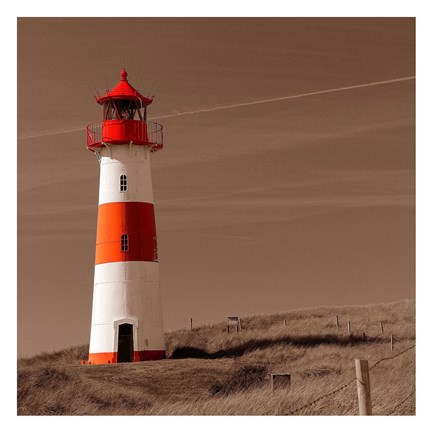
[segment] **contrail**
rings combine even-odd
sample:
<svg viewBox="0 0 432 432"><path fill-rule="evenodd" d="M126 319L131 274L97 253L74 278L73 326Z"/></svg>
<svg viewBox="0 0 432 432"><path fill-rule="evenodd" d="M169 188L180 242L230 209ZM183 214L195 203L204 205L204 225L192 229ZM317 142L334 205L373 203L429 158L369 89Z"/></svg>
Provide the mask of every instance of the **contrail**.
<svg viewBox="0 0 432 432"><path fill-rule="evenodd" d="M362 84L337 88L318 91L274 98L259 100L215 107L181 112L153 117L150 119L160 119L181 116L194 114L235 108L279 101L281 101L299 98L310 96L323 94L348 90L381 85L410 80L415 79L415 76L398 78L382 81L373 82Z"/></svg>
<svg viewBox="0 0 432 432"><path fill-rule="evenodd" d="M59 130L55 130L37 133L30 134L18 137L19 140L41 137L56 135L64 134L81 131L84 131L85 129L84 127L80 127L78 128L67 129Z"/></svg>
<svg viewBox="0 0 432 432"><path fill-rule="evenodd" d="M233 104L187 111L181 112L177 112L170 114L149 117L149 120L154 120L203 113L236 108L274 102L300 98L310 96L356 89L361 88L377 86L382 85L411 80L415 79L415 76L410 76L406 77L398 78L388 80L372 82L350 86L335 88L287 96L265 99ZM82 127L78 128L60 130L56 130L31 134L19 137L17 139L26 139L56 135L82 131L86 129Z"/></svg>

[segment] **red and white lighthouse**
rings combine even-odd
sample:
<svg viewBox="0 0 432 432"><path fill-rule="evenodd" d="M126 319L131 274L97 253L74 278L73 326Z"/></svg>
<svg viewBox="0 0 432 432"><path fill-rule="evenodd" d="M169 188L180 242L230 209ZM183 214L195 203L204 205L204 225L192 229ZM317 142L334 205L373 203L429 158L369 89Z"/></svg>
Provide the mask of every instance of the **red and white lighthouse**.
<svg viewBox="0 0 432 432"><path fill-rule="evenodd" d="M121 70L121 80L117 86L95 100L103 107L103 120L87 125L87 148L96 154L100 165L100 181L92 317L88 363L100 364L161 359L165 357L164 331L159 283L159 270L151 171L151 155L163 147L162 125L147 121L147 108L154 98L144 96L128 82L126 69Z"/></svg>

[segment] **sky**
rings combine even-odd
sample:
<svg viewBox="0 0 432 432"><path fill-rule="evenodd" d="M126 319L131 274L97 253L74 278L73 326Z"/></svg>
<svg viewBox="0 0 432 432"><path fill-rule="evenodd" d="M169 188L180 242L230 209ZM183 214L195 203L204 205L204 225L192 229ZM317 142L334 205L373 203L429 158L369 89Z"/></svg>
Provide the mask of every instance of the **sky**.
<svg viewBox="0 0 432 432"><path fill-rule="evenodd" d="M116 86L123 63L131 85L156 93L148 118L164 125L164 149L151 157L165 329L187 328L192 316L196 325L224 320L227 316L277 313L304 307L388 302L415 297L415 19L403 18L19 18L18 23L18 356L26 356L89 342L92 298L97 213L99 165L94 155L86 149L85 126L103 116L88 87L104 90Z"/></svg>

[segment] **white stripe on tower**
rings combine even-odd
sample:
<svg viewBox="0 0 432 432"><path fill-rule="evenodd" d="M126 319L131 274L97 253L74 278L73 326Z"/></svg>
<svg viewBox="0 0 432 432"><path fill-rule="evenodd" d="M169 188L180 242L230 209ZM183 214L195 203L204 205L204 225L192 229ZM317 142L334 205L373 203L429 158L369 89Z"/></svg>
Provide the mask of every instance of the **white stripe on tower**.
<svg viewBox="0 0 432 432"><path fill-rule="evenodd" d="M147 350L160 351L165 349L164 342L162 311L160 307L159 274L159 263L155 262L130 261L95 265L93 318L90 344L92 353L103 353L116 351L117 334L113 330L113 323L121 323L128 319L132 321L137 331L134 337L134 351L143 351Z"/></svg>
<svg viewBox="0 0 432 432"><path fill-rule="evenodd" d="M101 153L100 177L99 200L99 205L114 202L144 202L153 204L153 196L150 157L150 153L145 146L127 145L112 145L109 150L105 148ZM121 192L119 186L119 179L121 175L127 175L127 191Z"/></svg>

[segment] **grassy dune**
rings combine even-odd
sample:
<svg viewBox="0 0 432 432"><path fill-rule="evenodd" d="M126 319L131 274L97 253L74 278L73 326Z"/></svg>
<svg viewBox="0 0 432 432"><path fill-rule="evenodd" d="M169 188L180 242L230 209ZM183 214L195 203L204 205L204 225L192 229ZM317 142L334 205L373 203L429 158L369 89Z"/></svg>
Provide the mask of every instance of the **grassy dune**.
<svg viewBox="0 0 432 432"><path fill-rule="evenodd" d="M354 362L355 357L369 360L373 411L375 415L415 415L415 348L401 353L415 343L415 303L407 300L393 303L362 306L328 307L297 310L275 315L242 317L243 332L227 334L225 323L204 326L191 330L177 330L166 334L168 359L161 361L92 366L79 364L81 360L87 358L88 346L79 346L18 360L18 415L358 415ZM292 384L290 389L272 391L269 374L273 372L291 372ZM390 333L396 336L394 350L390 351ZM339 315L340 331L336 332L335 315ZM351 322L352 336L347 335L347 321ZM335 393L315 402L319 397L339 389ZM379 321L383 321L384 333L381 333Z"/></svg>

